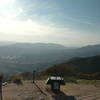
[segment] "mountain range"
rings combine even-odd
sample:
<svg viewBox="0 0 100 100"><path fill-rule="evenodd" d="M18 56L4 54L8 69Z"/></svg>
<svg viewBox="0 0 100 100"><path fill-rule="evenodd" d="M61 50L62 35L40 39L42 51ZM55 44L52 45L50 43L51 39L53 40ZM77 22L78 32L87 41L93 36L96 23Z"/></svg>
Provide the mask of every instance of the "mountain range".
<svg viewBox="0 0 100 100"><path fill-rule="evenodd" d="M75 57L89 57L93 56L98 55L100 54L100 45L92 45L79 48L74 48L66 47L62 45L50 43L12 43L14 44L1 45L0 48L0 72L1 72L5 74L13 74L22 72L26 71L30 71L43 69L53 65L62 63L63 62L67 61L72 58Z"/></svg>

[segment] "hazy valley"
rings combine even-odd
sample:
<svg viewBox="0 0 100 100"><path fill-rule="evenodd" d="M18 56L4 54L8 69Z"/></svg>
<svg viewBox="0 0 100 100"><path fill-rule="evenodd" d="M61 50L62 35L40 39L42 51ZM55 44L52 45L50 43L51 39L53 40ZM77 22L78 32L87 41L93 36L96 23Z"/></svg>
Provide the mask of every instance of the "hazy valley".
<svg viewBox="0 0 100 100"><path fill-rule="evenodd" d="M100 45L94 45L78 48L72 48L63 46L58 44L48 43L36 43L32 44L28 43L13 43L15 44L4 45L0 46L0 71L6 74L13 74L23 72L28 72L30 71L43 69L57 64L63 63L75 57L88 57L95 56L100 54ZM83 65L84 61L83 61L82 65Z"/></svg>

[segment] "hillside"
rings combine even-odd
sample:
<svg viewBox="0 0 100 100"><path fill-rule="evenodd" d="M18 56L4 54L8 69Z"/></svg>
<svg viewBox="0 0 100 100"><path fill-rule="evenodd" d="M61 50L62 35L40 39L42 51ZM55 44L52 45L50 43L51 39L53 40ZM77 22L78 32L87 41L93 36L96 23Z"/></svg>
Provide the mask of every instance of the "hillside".
<svg viewBox="0 0 100 100"><path fill-rule="evenodd" d="M80 48L72 48L63 46L58 44L48 43L18 43L14 44L4 45L0 46L0 72L3 72L5 74L10 74L21 73L21 72L37 70L47 68L47 67L62 63L74 57L83 57L94 56L100 54L100 45L93 45Z"/></svg>
<svg viewBox="0 0 100 100"><path fill-rule="evenodd" d="M66 63L69 64L70 64L78 67L80 72L91 73L93 73L100 72L100 55L96 56L90 57L85 57L81 58L83 57L79 58L81 57L71 59L71 60Z"/></svg>
<svg viewBox="0 0 100 100"><path fill-rule="evenodd" d="M73 58L68 61L65 62L61 64L56 65L52 67L46 69L41 73L44 75L53 75L68 76L73 76L81 72L84 73L95 73L100 72L100 54L99 56L87 57L83 57Z"/></svg>
<svg viewBox="0 0 100 100"><path fill-rule="evenodd" d="M33 43L35 44L29 43L15 43L17 44L6 45L0 46L0 72L7 73L5 74L12 72L12 74L17 73L18 73L26 71L31 71L35 69L39 69L39 68L44 66L45 67L51 65L56 62L55 58L57 58L55 52L61 52L59 51L63 50L67 48L61 45L50 43ZM55 59L52 59L53 58Z"/></svg>

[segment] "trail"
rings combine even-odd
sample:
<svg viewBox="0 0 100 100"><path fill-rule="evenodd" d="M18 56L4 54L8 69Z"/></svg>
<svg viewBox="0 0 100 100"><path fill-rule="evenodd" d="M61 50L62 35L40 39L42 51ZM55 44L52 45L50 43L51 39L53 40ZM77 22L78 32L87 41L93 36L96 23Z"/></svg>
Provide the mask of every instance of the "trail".
<svg viewBox="0 0 100 100"><path fill-rule="evenodd" d="M11 83L10 83L5 86L3 86L3 100L100 100L100 88L98 87L99 88L92 86L87 85L83 86L85 85L72 84L70 83L63 87L62 88L61 92L58 94L51 93L53 92L46 89L48 88L48 89L51 87L47 87L47 84L46 86L45 81L36 81L34 85L32 82L33 81L23 81L23 84L22 85L18 85ZM85 95L84 93L85 91Z"/></svg>

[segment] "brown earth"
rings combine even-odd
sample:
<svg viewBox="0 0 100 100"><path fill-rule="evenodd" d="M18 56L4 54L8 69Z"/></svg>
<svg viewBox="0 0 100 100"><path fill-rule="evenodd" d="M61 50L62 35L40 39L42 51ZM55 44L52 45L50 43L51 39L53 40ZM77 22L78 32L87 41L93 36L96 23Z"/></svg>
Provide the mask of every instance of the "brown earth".
<svg viewBox="0 0 100 100"><path fill-rule="evenodd" d="M44 81L36 81L36 84L33 84L32 81L23 81L23 84L21 85L17 85L13 83L8 84L5 86L3 86L3 100L100 100L100 88L98 85L97 87L93 85L86 85L78 84L70 83L66 83L66 85L61 87L61 92L60 92L56 94L52 93L52 91L51 91L49 86L46 85Z"/></svg>

